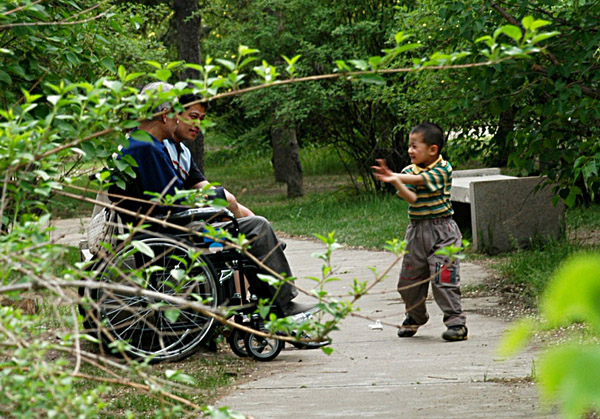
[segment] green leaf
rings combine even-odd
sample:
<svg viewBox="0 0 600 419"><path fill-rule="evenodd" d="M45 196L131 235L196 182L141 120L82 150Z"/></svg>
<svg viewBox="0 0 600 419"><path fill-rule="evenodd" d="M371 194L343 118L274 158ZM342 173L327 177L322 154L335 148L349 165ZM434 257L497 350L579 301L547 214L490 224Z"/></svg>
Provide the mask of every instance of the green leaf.
<svg viewBox="0 0 600 419"><path fill-rule="evenodd" d="M288 56L282 55L282 56L288 65L294 65L298 61L301 56L302 55L298 54L291 58L286 57Z"/></svg>
<svg viewBox="0 0 600 419"><path fill-rule="evenodd" d="M151 135L145 131L143 130L136 130L130 133L130 137L138 141L145 142L152 142L154 141Z"/></svg>
<svg viewBox="0 0 600 419"><path fill-rule="evenodd" d="M532 319L528 318L523 318L513 323L505 330L504 335L497 349L498 354L502 357L510 357L517 353L527 345L535 328L535 326Z"/></svg>
<svg viewBox="0 0 600 419"><path fill-rule="evenodd" d="M170 273L172 277L178 281L180 281L185 278L186 274L186 271L183 269L172 269Z"/></svg>
<svg viewBox="0 0 600 419"><path fill-rule="evenodd" d="M116 73L116 67L114 61L111 57L104 57L100 62L104 67L113 73Z"/></svg>
<svg viewBox="0 0 600 419"><path fill-rule="evenodd" d="M55 107L61 98L61 96L57 95L49 95L48 97L47 95L47 100L52 104L53 104Z"/></svg>
<svg viewBox="0 0 600 419"><path fill-rule="evenodd" d="M367 61L363 60L350 60L348 61L352 64L358 69L362 71L365 71L369 69L369 67Z"/></svg>
<svg viewBox="0 0 600 419"><path fill-rule="evenodd" d="M118 69L118 76L120 80L126 80L126 78L127 74L125 69L123 65L120 65Z"/></svg>
<svg viewBox="0 0 600 419"><path fill-rule="evenodd" d="M555 31L553 32L547 32L539 34L533 37L529 42L532 46L540 42L550 38L554 37L560 33L561 32Z"/></svg>
<svg viewBox="0 0 600 419"><path fill-rule="evenodd" d="M105 86L112 90L113 92L117 93L121 91L122 87L123 86L121 82L117 81L105 80L103 84Z"/></svg>
<svg viewBox="0 0 600 419"><path fill-rule="evenodd" d="M133 240L131 243L132 245L135 249L151 258L154 258L155 256L154 252L151 247L146 244L145 242L137 240Z"/></svg>
<svg viewBox="0 0 600 419"><path fill-rule="evenodd" d="M149 60L145 60L147 61L143 61L147 64L158 69L160 69L162 68L161 64L155 61Z"/></svg>
<svg viewBox="0 0 600 419"><path fill-rule="evenodd" d="M182 65L183 63L183 61L175 61L173 62L169 62L166 67L166 69L171 69L176 68Z"/></svg>
<svg viewBox="0 0 600 419"><path fill-rule="evenodd" d="M572 257L562 264L550 282L541 302L541 314L553 326L559 326L574 322L585 322L593 326L596 330L600 331L600 285L600 253L592 253L588 254L582 254Z"/></svg>
<svg viewBox="0 0 600 419"><path fill-rule="evenodd" d="M373 56L368 59L369 64L373 70L377 70L382 60L382 57L378 56Z"/></svg>
<svg viewBox="0 0 600 419"><path fill-rule="evenodd" d="M196 384L196 380L191 376L183 373L179 370L171 370L169 369L165 371L165 374L167 378L175 381L186 383L191 385L195 385Z"/></svg>
<svg viewBox="0 0 600 419"><path fill-rule="evenodd" d="M160 69L162 70L157 70L154 74L155 77L160 80L166 82L169 80L172 75L172 73L170 70L164 69Z"/></svg>
<svg viewBox="0 0 600 419"><path fill-rule="evenodd" d="M518 41L522 38L523 34L521 30L518 26L512 25L504 25L495 31L494 37L497 38L497 36L501 33L502 33L508 36L513 39L513 40Z"/></svg>
<svg viewBox="0 0 600 419"><path fill-rule="evenodd" d="M7 83L5 84L10 84L12 83L12 79L8 73L2 70L0 70L0 81Z"/></svg>
<svg viewBox="0 0 600 419"><path fill-rule="evenodd" d="M534 31L541 27L545 26L550 24L551 22L544 20L536 20L531 16L527 16L523 18L521 22L524 28L528 31Z"/></svg>
<svg viewBox="0 0 600 419"><path fill-rule="evenodd" d="M494 41L492 37L488 35L475 39L475 43L484 42L488 47L492 47L492 46L494 43Z"/></svg>
<svg viewBox="0 0 600 419"><path fill-rule="evenodd" d="M238 48L238 53L242 56L258 53L260 51L257 49L253 49L243 45L240 45Z"/></svg>
<svg viewBox="0 0 600 419"><path fill-rule="evenodd" d="M335 63L337 67L337 69L343 72L350 72L351 70L351 69L345 61L341 60L336 60Z"/></svg>
<svg viewBox="0 0 600 419"><path fill-rule="evenodd" d="M557 401L562 403L562 416L566 418L581 418L592 408L600 405L600 351L597 345L581 345L569 344L550 349L540 356L538 369L539 375L538 380L542 396L548 401Z"/></svg>
<svg viewBox="0 0 600 419"><path fill-rule="evenodd" d="M409 43L411 44L407 44L396 47L393 51L398 54L408 51L423 47L421 46L423 45L416 43Z"/></svg>
<svg viewBox="0 0 600 419"><path fill-rule="evenodd" d="M569 193L567 197L564 201L566 205L570 208L572 208L575 204L577 196L581 196L582 192L580 188L576 186L572 186L567 189L569 189Z"/></svg>
<svg viewBox="0 0 600 419"><path fill-rule="evenodd" d="M360 81L371 84L380 85L385 85L386 81L381 75L377 74L363 74L358 77Z"/></svg>
<svg viewBox="0 0 600 419"><path fill-rule="evenodd" d="M254 57L247 57L240 63L239 68L240 69L241 69L250 63L251 63L258 60L258 58Z"/></svg>
<svg viewBox="0 0 600 419"><path fill-rule="evenodd" d="M332 347L328 346L325 346L321 347L322 352L326 354L327 355L331 355L333 353L334 349Z"/></svg>
<svg viewBox="0 0 600 419"><path fill-rule="evenodd" d="M164 315L167 320L172 323L176 323L181 313L179 309L168 309L164 311Z"/></svg>
<svg viewBox="0 0 600 419"><path fill-rule="evenodd" d="M134 73L127 74L125 78L121 78L124 82L128 82L140 77L144 75L144 73L138 72Z"/></svg>
<svg viewBox="0 0 600 419"><path fill-rule="evenodd" d="M231 71L234 71L236 66L235 63L229 60L221 59L216 59L216 61L224 66Z"/></svg>
<svg viewBox="0 0 600 419"><path fill-rule="evenodd" d="M260 317L266 319L271 310L269 305L264 305L259 308L259 313Z"/></svg>
<svg viewBox="0 0 600 419"><path fill-rule="evenodd" d="M402 31L395 33L395 40L396 44L400 44L410 37L410 35L408 34L406 34Z"/></svg>
<svg viewBox="0 0 600 419"><path fill-rule="evenodd" d="M81 64L81 60L72 52L71 51L67 51L65 54L65 57L68 62L74 67L76 67L80 65Z"/></svg>

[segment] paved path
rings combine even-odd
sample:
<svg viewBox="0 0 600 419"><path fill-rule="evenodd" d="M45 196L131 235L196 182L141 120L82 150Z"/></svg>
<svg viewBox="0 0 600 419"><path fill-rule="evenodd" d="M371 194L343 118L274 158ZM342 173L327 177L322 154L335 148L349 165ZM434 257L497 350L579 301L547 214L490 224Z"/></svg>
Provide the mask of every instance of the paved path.
<svg viewBox="0 0 600 419"><path fill-rule="evenodd" d="M218 402L218 406L227 406L258 419L277 418L441 418L554 417L538 410L536 387L522 379L531 376L535 354L529 350L510 360L498 360L495 351L507 322L501 318L486 316L478 313L498 304L493 297L464 298L463 303L468 316L469 341L449 343L440 338L444 329L441 313L433 301L428 301L431 319L414 338L398 339L395 326L384 326L383 330L370 330L371 321L353 317L344 321L339 330L333 333L333 354L328 356L319 350L299 351L288 345L275 360L259 365L265 376L240 386ZM353 278L370 281L374 276L367 267L371 266L383 271L395 258L388 253L346 249L334 253L334 264L343 280L331 283L329 290L332 294L348 293ZM360 313L398 325L403 320L403 306L394 290L399 272L398 265L385 280L374 288L374 294L359 300ZM319 275L321 262L310 255L316 251L324 251L324 245L311 241L285 240L288 244L286 251L296 275L300 278L310 275ZM481 283L489 278L488 273L477 265L464 263L462 267L463 285ZM308 289L314 282L301 278L298 283ZM308 297L298 298L309 302Z"/></svg>
<svg viewBox="0 0 600 419"><path fill-rule="evenodd" d="M427 301L431 319L413 338L398 339L395 326L384 326L382 331L368 328L372 321L353 317L346 319L332 336L334 352L329 357L319 350L301 351L289 346L273 361L259 364L260 378L239 386L217 403L247 414L257 419L280 418L440 418L555 417L539 410L535 386L522 379L531 376L535 354L530 349L509 360L498 360L495 351L502 333L508 324L504 319L480 314L498 303L493 297L464 298L463 304L468 316L469 340L455 343L444 342L440 336L444 329L440 312L434 302ZM373 280L373 274L367 267L374 267L382 271L393 262L394 256L387 253L348 249L341 249L334 254L333 261L341 281L330 283L327 289L332 294L347 294L354 279ZM358 304L362 314L393 324L401 324L404 309L394 289L400 266L396 266L385 280L375 287L372 294L361 299ZM305 276L319 276L322 263L311 254L325 250L324 244L314 241L286 239L287 245L286 253L301 286L309 289L315 284ZM52 235L54 241L74 245L81 239L87 219L55 221L57 229ZM465 263L461 266L463 285L490 281L487 271L474 264ZM310 301L309 297L301 296L299 300Z"/></svg>

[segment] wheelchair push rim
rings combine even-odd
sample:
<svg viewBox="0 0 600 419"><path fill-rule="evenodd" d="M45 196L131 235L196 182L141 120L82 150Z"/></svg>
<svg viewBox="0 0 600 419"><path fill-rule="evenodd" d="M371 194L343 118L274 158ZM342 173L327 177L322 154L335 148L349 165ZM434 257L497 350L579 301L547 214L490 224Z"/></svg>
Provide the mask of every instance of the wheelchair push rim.
<svg viewBox="0 0 600 419"><path fill-rule="evenodd" d="M116 341L123 347L128 355L136 358L143 357L151 357L151 362L170 361L180 360L197 351L203 342L210 338L216 325L214 318L190 309L180 309L168 302L158 299L154 299L134 293L119 293L100 288L93 295L95 314L102 326L101 336L103 344L107 346ZM98 275L98 281L135 285L140 288L203 303L210 308L216 308L219 302L220 289L216 285L214 269L208 260L198 253L192 258L189 249L177 239L149 237L140 237L117 253L108 262L102 262Z"/></svg>

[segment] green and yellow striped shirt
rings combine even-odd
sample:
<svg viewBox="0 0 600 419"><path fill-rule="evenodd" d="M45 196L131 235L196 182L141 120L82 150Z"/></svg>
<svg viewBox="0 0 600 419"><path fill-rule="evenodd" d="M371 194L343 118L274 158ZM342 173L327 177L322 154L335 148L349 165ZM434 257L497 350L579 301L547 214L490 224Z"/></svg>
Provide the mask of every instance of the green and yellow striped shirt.
<svg viewBox="0 0 600 419"><path fill-rule="evenodd" d="M454 212L451 204L450 197L452 178L452 168L449 162L444 160L440 154L438 159L426 168L422 168L413 164L403 169L401 173L419 175L423 177L425 184L417 186L406 184L407 188L416 193L417 199L414 203L409 206L409 217L412 219L423 219L440 218L452 216Z"/></svg>

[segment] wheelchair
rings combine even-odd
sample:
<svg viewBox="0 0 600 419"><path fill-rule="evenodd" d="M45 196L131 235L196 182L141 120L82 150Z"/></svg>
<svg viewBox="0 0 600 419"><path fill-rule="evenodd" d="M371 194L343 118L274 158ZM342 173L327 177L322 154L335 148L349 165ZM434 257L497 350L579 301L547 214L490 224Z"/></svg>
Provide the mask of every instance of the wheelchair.
<svg viewBox="0 0 600 419"><path fill-rule="evenodd" d="M258 267L248 258L234 248L214 239L157 225L152 225L147 233L135 235L131 241L118 243L114 252L104 257L92 256L89 269L98 281L113 285L112 287L80 288L81 301L79 307L88 334L96 337L106 351L119 352L133 358L146 358L152 363L181 360L193 354L212 338L218 322L212 315L202 313L180 304L181 300L201 303L214 313L223 312L236 323L261 332L267 331L261 318L256 312L257 298L248 297L243 283L244 279L258 272ZM204 228L226 237L225 231L233 237L238 236L239 228L235 217L229 210L207 207L188 210L165 217L164 221L181 226L193 226L196 232ZM286 343L275 336L265 337L233 327L226 339L233 352L240 357L249 356L259 361L275 360ZM318 348L330 342L296 342L292 345L302 349ZM310 318L317 308L294 316L293 320L299 323ZM159 293L179 299L177 303L153 294ZM117 285L129 285L125 291ZM236 290L236 277L240 279ZM215 225L223 227L214 231Z"/></svg>

